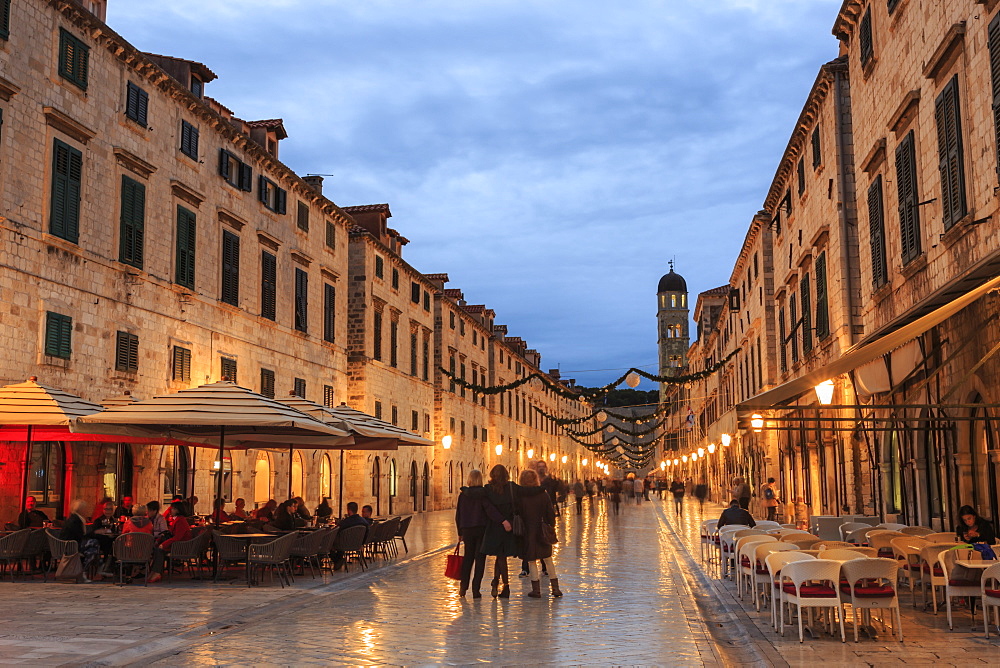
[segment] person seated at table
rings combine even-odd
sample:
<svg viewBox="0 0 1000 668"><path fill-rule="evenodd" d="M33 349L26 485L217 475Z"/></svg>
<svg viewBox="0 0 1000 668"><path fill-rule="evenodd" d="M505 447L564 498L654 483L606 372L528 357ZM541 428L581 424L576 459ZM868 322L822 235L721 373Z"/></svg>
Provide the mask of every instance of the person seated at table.
<svg viewBox="0 0 1000 668"><path fill-rule="evenodd" d="M81 499L75 499L70 506L70 514L66 519L59 533L58 540L69 541L76 541L81 558L85 574L89 572L91 567L100 557L100 548L97 539L87 534L87 523L86 517L89 510L87 502ZM88 582L86 574L83 579ZM96 579L100 579L99 575Z"/></svg>
<svg viewBox="0 0 1000 668"><path fill-rule="evenodd" d="M115 510L114 513L115 520L124 517L128 518L132 516L134 511L134 499L130 496L123 496L121 503Z"/></svg>
<svg viewBox="0 0 1000 668"><path fill-rule="evenodd" d="M730 506L723 511L716 525L720 528L727 525L745 525L751 527L755 526L756 522L749 512L745 509L741 507L739 499L732 499Z"/></svg>
<svg viewBox="0 0 1000 668"><path fill-rule="evenodd" d="M153 535L154 531L153 521L148 516L147 506L141 505L135 506L134 512L124 523L122 529L122 533L140 532Z"/></svg>
<svg viewBox="0 0 1000 668"><path fill-rule="evenodd" d="M295 529L295 518L294 514L295 504L294 500L288 500L278 506L270 523L276 528L283 531L290 531Z"/></svg>
<svg viewBox="0 0 1000 668"><path fill-rule="evenodd" d="M187 509L182 502L173 502L170 507L170 527L171 525L170 536L154 549L151 572L148 582L152 583L161 581L166 557L173 543L189 540L191 536L191 529L184 514Z"/></svg>
<svg viewBox="0 0 1000 668"><path fill-rule="evenodd" d="M298 526L305 526L312 523L312 516L308 511L306 504L303 498L299 496L292 498L292 500L295 504L293 513L298 520L302 520L302 522L296 522Z"/></svg>
<svg viewBox="0 0 1000 668"><path fill-rule="evenodd" d="M324 522L329 521L333 514L333 510L329 503L331 497L324 497L315 511L315 516Z"/></svg>
<svg viewBox="0 0 1000 668"><path fill-rule="evenodd" d="M108 496L104 496L102 500L97 503L93 516L91 518L91 523L96 522L104 513L104 508L106 503L111 503L113 508L115 504L112 498Z"/></svg>
<svg viewBox="0 0 1000 668"><path fill-rule="evenodd" d="M213 503L213 511L209 519L217 525L221 524L230 520L230 516L225 510L226 502L224 498L216 498Z"/></svg>
<svg viewBox="0 0 1000 668"><path fill-rule="evenodd" d="M194 517L197 513L197 505L199 501L199 497L193 495L187 499L187 505L186 509L187 517Z"/></svg>
<svg viewBox="0 0 1000 668"><path fill-rule="evenodd" d="M369 520L369 524L374 524L373 515L373 509L371 505L365 504L361 509L361 514L362 518Z"/></svg>
<svg viewBox="0 0 1000 668"><path fill-rule="evenodd" d="M249 516L245 509L246 501L244 498L237 498L235 502L235 506L234 510L231 514L231 519L238 519L243 520L248 519Z"/></svg>
<svg viewBox="0 0 1000 668"><path fill-rule="evenodd" d="M27 496L25 500L25 509L18 515L17 524L21 529L30 528L38 528L43 527L45 523L50 521L48 516L42 511L37 508L37 499L33 496Z"/></svg>
<svg viewBox="0 0 1000 668"><path fill-rule="evenodd" d="M959 542L968 543L982 543L993 544L996 539L996 534L990 522L981 516L969 505L963 505L959 511L960 521L956 529L956 534Z"/></svg>
<svg viewBox="0 0 1000 668"><path fill-rule="evenodd" d="M255 511L255 518L262 521L268 522L272 521L277 507L277 503L275 499L271 499L264 503L266 504Z"/></svg>
<svg viewBox="0 0 1000 668"><path fill-rule="evenodd" d="M371 520L365 518L358 514L358 504L352 501L347 503L346 508L347 512L344 518L339 521L338 525L341 531L356 526L360 526L365 527L367 536L367 529L371 524ZM333 551L330 555L334 570L340 570L344 565L346 561L344 553L337 551Z"/></svg>
<svg viewBox="0 0 1000 668"><path fill-rule="evenodd" d="M160 512L161 506L159 502L154 500L146 503L147 516L150 520L152 524L152 532L156 541L161 541L169 536L169 525L166 518Z"/></svg>

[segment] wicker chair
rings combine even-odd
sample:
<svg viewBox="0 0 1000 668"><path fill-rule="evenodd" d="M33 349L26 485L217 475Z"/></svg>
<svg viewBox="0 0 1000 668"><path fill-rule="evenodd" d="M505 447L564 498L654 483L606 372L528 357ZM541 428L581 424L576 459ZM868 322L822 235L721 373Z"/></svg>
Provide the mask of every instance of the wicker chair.
<svg viewBox="0 0 1000 668"><path fill-rule="evenodd" d="M410 525L413 516L411 515L401 519L400 524L395 534L394 539L402 542L404 548L404 552L408 554L408 548L406 542L405 537Z"/></svg>
<svg viewBox="0 0 1000 668"><path fill-rule="evenodd" d="M897 530L874 530L867 535L869 545L877 551L879 557L888 558L893 558L891 539L907 535Z"/></svg>
<svg viewBox="0 0 1000 668"><path fill-rule="evenodd" d="M218 581L219 576L223 571L227 564L247 564L247 546L244 541L224 535L217 531L213 531L212 534L215 551L216 570L214 580Z"/></svg>
<svg viewBox="0 0 1000 668"><path fill-rule="evenodd" d="M399 528L401 521L399 517L393 517L385 522L383 532L379 537L379 541L376 544L376 551L384 555L387 560L397 555L394 537Z"/></svg>
<svg viewBox="0 0 1000 668"><path fill-rule="evenodd" d="M938 559L940 552L947 550L959 544L953 543L930 543L920 548L920 556L922 576L922 590L924 606L927 606L927 587L930 586L934 614L938 613L937 594L937 587L947 587L948 573L943 570Z"/></svg>
<svg viewBox="0 0 1000 668"><path fill-rule="evenodd" d="M186 565L191 576L195 577L195 569L200 570L202 559L209 545L211 534L207 531L202 531L196 536L186 541L177 542L170 544L170 550L167 554L167 560L166 571L168 579L172 578L175 562L183 569Z"/></svg>
<svg viewBox="0 0 1000 668"><path fill-rule="evenodd" d="M320 532L324 536L316 555L321 567L324 561L330 562L330 555L333 549L339 531L339 527L334 526ZM329 567L332 568L332 562Z"/></svg>
<svg viewBox="0 0 1000 668"><path fill-rule="evenodd" d="M865 558L866 558L866 555L851 549L841 548L829 549L821 551L817 558L842 562Z"/></svg>
<svg viewBox="0 0 1000 668"><path fill-rule="evenodd" d="M112 552L118 564L118 585L124 585L124 566L128 564L145 566L144 585L148 584L148 576L155 543L154 537L150 534L139 532L123 533L114 540Z"/></svg>
<svg viewBox="0 0 1000 668"><path fill-rule="evenodd" d="M803 631L803 608L827 608L836 612L839 620L842 642L846 641L843 612L836 588L840 580L841 562L830 560L817 559L812 561L796 561L785 565L781 570L781 579L791 581L781 584L781 598L783 603L797 606L800 644L804 640ZM779 632L783 635L783 614Z"/></svg>
<svg viewBox="0 0 1000 668"><path fill-rule="evenodd" d="M322 544L325 538L326 530L319 530L310 532L301 532L292 545L290 549L289 555L292 560L297 560L301 563L303 574L305 565L309 566L311 577L315 577L314 563L317 570L321 571L321 566L318 560L318 555Z"/></svg>
<svg viewBox="0 0 1000 668"><path fill-rule="evenodd" d="M781 541L795 544L800 549L811 549L815 544L823 542L817 536L808 534L787 534L781 537Z"/></svg>
<svg viewBox="0 0 1000 668"><path fill-rule="evenodd" d="M752 550L754 565L753 584L755 604L755 609L759 612L762 597L766 598L770 596L769 586L772 581L770 574L766 567L766 558L771 554L778 552L796 551L794 544L779 542L763 542L752 544Z"/></svg>
<svg viewBox="0 0 1000 668"><path fill-rule="evenodd" d="M820 540L815 545L815 549L824 550L829 550L847 548L851 547L854 545L846 541L834 541L832 540L828 541Z"/></svg>
<svg viewBox="0 0 1000 668"><path fill-rule="evenodd" d="M48 535L45 529L32 529L30 533L20 556L26 567L26 571L30 574L36 573L35 567L38 566L39 570L44 571L44 556L48 551Z"/></svg>
<svg viewBox="0 0 1000 668"><path fill-rule="evenodd" d="M32 531L31 529L23 529L7 535L0 538L0 564L4 564L9 570L12 583L14 580L14 574L15 568L20 562L25 546Z"/></svg>
<svg viewBox="0 0 1000 668"><path fill-rule="evenodd" d="M247 560L249 575L248 586L253 585L252 577L255 567L260 567L263 575L263 570L270 570L278 575L279 582L284 589L286 581L290 586L292 579L290 564L290 553L292 546L298 537L297 532L292 532L266 543L249 545Z"/></svg>
<svg viewBox="0 0 1000 668"><path fill-rule="evenodd" d="M899 530L902 534L906 535L923 537L935 533L932 529L926 527L916 526L911 526Z"/></svg>
<svg viewBox="0 0 1000 668"><path fill-rule="evenodd" d="M840 568L843 580L840 586L840 599L842 603L851 603L854 620L854 640L858 643L858 611L866 615L870 609L895 610L895 622L894 627L898 639L901 643L903 638L897 588L898 567L893 559L873 558L862 558L844 562ZM884 628L885 624L884 617L882 621Z"/></svg>
<svg viewBox="0 0 1000 668"><path fill-rule="evenodd" d="M914 607L916 607L915 584L923 581L920 565L920 550L929 543L919 536L904 536L890 539L890 543L899 568L906 572Z"/></svg>
<svg viewBox="0 0 1000 668"><path fill-rule="evenodd" d="M79 550L78 542L74 540L67 541L61 540L57 537L57 532L51 529L47 529L46 532L50 555L50 569L43 572L43 581L47 581L48 570L55 571L59 562L63 557L77 554Z"/></svg>
<svg viewBox="0 0 1000 668"><path fill-rule="evenodd" d="M991 609L996 610L996 618L999 625L1000 623L1000 562L990 566L983 572L981 582L981 599L983 610L984 625L986 638L990 638L989 631L989 627L991 619Z"/></svg>
<svg viewBox="0 0 1000 668"><path fill-rule="evenodd" d="M777 631L779 627L779 614L781 618L781 624L783 624L784 613L783 604L781 600L781 588L782 584L781 569L788 563L805 560L815 560L816 557L796 551L787 551L771 552L764 560L772 584L770 588L772 627Z"/></svg>
<svg viewBox="0 0 1000 668"><path fill-rule="evenodd" d="M859 530L869 529L873 528L872 525L862 522L848 522L840 524L839 528L840 535L842 541L848 541L848 535L852 532Z"/></svg>
<svg viewBox="0 0 1000 668"><path fill-rule="evenodd" d="M957 537L955 532L939 532L935 533L932 533L921 536L930 543L949 543L953 544L956 543Z"/></svg>
<svg viewBox="0 0 1000 668"><path fill-rule="evenodd" d="M938 553L938 564L945 575L944 582L944 591L949 629L953 630L952 609L952 597L963 597L968 598L973 621L975 620L975 599L981 595L981 586L980 573L976 573L976 579L960 579L955 577L955 561L961 559L973 561L982 561L982 555L974 549L960 549L956 550L944 550Z"/></svg>
<svg viewBox="0 0 1000 668"><path fill-rule="evenodd" d="M345 570L348 569L350 558L356 558L365 571L367 564L364 553L364 548L365 536L367 529L362 526L355 526L340 530L334 543L332 551L342 553L345 558Z"/></svg>

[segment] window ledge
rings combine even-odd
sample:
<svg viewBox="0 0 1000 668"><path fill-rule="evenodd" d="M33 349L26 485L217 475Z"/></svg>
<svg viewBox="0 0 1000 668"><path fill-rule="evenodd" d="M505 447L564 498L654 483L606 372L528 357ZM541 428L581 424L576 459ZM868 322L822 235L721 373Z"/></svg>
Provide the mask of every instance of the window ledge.
<svg viewBox="0 0 1000 668"><path fill-rule="evenodd" d="M871 297L874 302L879 302L886 298L891 292L891 282L887 282L873 291Z"/></svg>
<svg viewBox="0 0 1000 668"><path fill-rule="evenodd" d="M70 360L56 357L42 353L40 363L45 365L57 367L68 370L70 366Z"/></svg>
<svg viewBox="0 0 1000 668"><path fill-rule="evenodd" d="M940 235L940 240L947 246L951 246L969 233L972 228L970 224L974 217L971 211L946 231Z"/></svg>
<svg viewBox="0 0 1000 668"><path fill-rule="evenodd" d="M64 251L78 256L82 256L82 250L78 243L75 243L47 232L41 232L41 240L45 243L51 246L56 247Z"/></svg>
<svg viewBox="0 0 1000 668"><path fill-rule="evenodd" d="M907 279L911 278L914 275L927 267L928 261L926 252L922 252L922 253L909 261L901 268L900 272L903 277Z"/></svg>

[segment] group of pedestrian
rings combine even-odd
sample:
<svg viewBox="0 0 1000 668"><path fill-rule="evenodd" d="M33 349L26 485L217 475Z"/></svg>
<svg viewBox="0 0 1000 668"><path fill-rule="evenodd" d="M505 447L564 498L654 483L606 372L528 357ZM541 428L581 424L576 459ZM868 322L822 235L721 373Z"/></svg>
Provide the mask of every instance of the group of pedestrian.
<svg viewBox="0 0 1000 668"><path fill-rule="evenodd" d="M537 461L534 467L521 472L518 484L511 481L507 468L499 463L490 470L488 483L484 484L482 472L474 469L470 473L459 497L456 509L456 526L464 548L459 595L464 597L471 587L473 599L481 598L481 585L488 555L495 558L490 592L494 598L510 598L508 558L520 558L526 565L532 588L527 597L541 598L541 574L537 565L542 562L542 573L548 574L552 597L563 596L552 558L552 545L556 542L555 529L557 486L554 479L548 476L545 461Z"/></svg>

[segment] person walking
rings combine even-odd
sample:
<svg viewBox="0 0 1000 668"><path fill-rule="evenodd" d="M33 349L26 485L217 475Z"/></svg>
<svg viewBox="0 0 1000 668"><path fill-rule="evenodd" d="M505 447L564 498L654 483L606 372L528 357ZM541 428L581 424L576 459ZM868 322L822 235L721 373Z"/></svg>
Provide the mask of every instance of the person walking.
<svg viewBox="0 0 1000 668"><path fill-rule="evenodd" d="M635 488L633 482L635 477L633 473L629 473L622 482L622 489L628 501L629 502L633 501L635 494L634 495Z"/></svg>
<svg viewBox="0 0 1000 668"><path fill-rule="evenodd" d="M610 484L610 499L614 513L616 516L620 513L620 509L622 497L622 489L620 481L612 481Z"/></svg>
<svg viewBox="0 0 1000 668"><path fill-rule="evenodd" d="M748 510L752 492L749 485L748 485L743 477L736 477L733 482L732 498L738 499L740 507L746 510Z"/></svg>
<svg viewBox="0 0 1000 668"><path fill-rule="evenodd" d="M486 492L481 471L474 469L469 472L465 487L461 488L456 508L456 525L460 539L464 544L464 552L462 564L459 596L464 597L470 586L470 575L471 577L472 598L476 599L481 598L480 588L485 569L486 555L479 551L488 521L484 505L486 501ZM473 565L476 569L473 576Z"/></svg>
<svg viewBox="0 0 1000 668"><path fill-rule="evenodd" d="M704 504L708 494L709 489L705 480L701 479L699 483L695 486L693 494L699 503L699 509L702 513L704 510Z"/></svg>
<svg viewBox="0 0 1000 668"><path fill-rule="evenodd" d="M763 500L763 504L767 513L766 520L775 522L780 500L779 490L774 477L769 477L764 485L761 486L761 496Z"/></svg>
<svg viewBox="0 0 1000 668"><path fill-rule="evenodd" d="M578 516L582 514L582 505L585 492L584 483L578 479L574 484L573 489L573 493L575 498L576 512Z"/></svg>
<svg viewBox="0 0 1000 668"><path fill-rule="evenodd" d="M521 472L517 496L517 507L524 523L525 533L522 540L521 557L528 562L532 589L526 596L534 598L541 598L538 561L542 561L544 567L549 577L552 596L560 598L563 594L559 587L558 576L551 559L552 555L552 545L546 539L546 526L554 536L555 512L552 504L544 489L539 486L537 473L533 470L527 469Z"/></svg>
<svg viewBox="0 0 1000 668"><path fill-rule="evenodd" d="M683 500L686 490L684 483L679 480L676 477L671 484L670 491L673 496L675 510L675 514L679 515L682 514L683 506Z"/></svg>
<svg viewBox="0 0 1000 668"><path fill-rule="evenodd" d="M486 526L480 549L483 556L495 556L491 593L493 597L510 598L508 566L508 557L517 556L519 552L518 539L512 532L512 524L515 511L515 486L509 479L509 473L503 465L497 464L490 470L489 483L486 489L486 501L484 509L489 519Z"/></svg>

